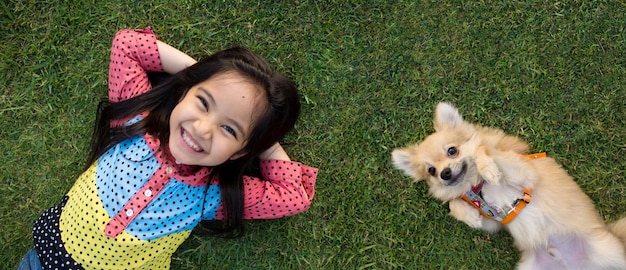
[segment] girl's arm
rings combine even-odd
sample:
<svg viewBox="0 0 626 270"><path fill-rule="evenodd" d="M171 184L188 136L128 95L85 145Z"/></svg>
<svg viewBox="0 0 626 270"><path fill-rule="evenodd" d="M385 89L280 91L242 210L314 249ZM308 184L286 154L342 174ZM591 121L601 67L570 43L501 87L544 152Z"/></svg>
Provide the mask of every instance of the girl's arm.
<svg viewBox="0 0 626 270"><path fill-rule="evenodd" d="M161 60L164 71L170 74L176 73L196 63L197 61L188 55L175 48L170 45L159 40L157 40L157 46L160 53Z"/></svg>
<svg viewBox="0 0 626 270"><path fill-rule="evenodd" d="M114 102L122 101L144 93L151 89L151 85L146 72L161 72L163 69L157 46L156 37L150 28L136 30L130 29L124 29L117 32L113 39L110 56L108 87L109 87L109 101Z"/></svg>
<svg viewBox="0 0 626 270"><path fill-rule="evenodd" d="M305 211L309 209L315 193L314 189L317 175L318 169L297 162L273 159L271 160L262 160L260 164L261 168L262 179L248 176L244 176L244 208L243 219L271 219L294 215ZM224 218L224 214L221 205L217 212L215 212L215 218L219 220Z"/></svg>
<svg viewBox="0 0 626 270"><path fill-rule="evenodd" d="M165 43L158 40L152 30L149 27L144 29L124 29L117 32L113 39L110 58L109 75L109 101L114 102L125 100L149 91L152 87L147 74L149 72L166 72L172 74L177 72L197 62L188 55Z"/></svg>
<svg viewBox="0 0 626 270"><path fill-rule="evenodd" d="M297 162L271 159L273 160L262 160L260 164L261 168L262 179L250 177L244 177L244 208L243 219L270 219L293 215L304 212L309 209L314 195L314 188L317 176L317 169Z"/></svg>
<svg viewBox="0 0 626 270"><path fill-rule="evenodd" d="M262 153L260 154L259 158L262 160L267 160L271 159L280 160L290 161L288 154L287 154L279 143L277 143Z"/></svg>

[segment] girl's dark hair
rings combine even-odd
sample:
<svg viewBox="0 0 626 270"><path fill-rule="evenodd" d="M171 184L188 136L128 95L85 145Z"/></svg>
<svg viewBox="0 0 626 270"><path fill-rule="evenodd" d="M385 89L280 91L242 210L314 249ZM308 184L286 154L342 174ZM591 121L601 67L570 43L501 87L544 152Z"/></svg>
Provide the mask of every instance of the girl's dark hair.
<svg viewBox="0 0 626 270"><path fill-rule="evenodd" d="M218 74L234 72L244 77L264 90L268 106L261 106L264 110L258 112L258 117L254 122L247 143L241 151L247 154L235 160L230 160L214 168L213 173L219 177L222 201L225 218L218 227L212 226L212 231L225 236L240 236L243 232L243 174L257 162L260 154L285 136L294 126L300 112L300 102L296 85L282 74L273 72L269 65L264 59L244 47L235 47L221 51L202 59L195 64L165 79L151 90L141 95L119 102L102 101L99 105L86 167L89 166L111 147L125 139L137 135L148 133L158 138L163 148L169 141L169 123L171 112L191 87ZM145 112L149 112L142 120L129 126L111 127L111 120L125 119L139 115Z"/></svg>

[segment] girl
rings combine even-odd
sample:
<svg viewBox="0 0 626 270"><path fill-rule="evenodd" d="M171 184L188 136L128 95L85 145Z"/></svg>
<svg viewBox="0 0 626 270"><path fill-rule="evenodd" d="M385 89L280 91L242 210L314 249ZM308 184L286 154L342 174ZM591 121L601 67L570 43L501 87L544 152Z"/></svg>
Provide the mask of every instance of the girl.
<svg viewBox="0 0 626 270"><path fill-rule="evenodd" d="M283 217L307 211L313 198L317 169L292 161L277 142L293 127L299 113L300 105L296 87L290 80L272 71L264 60L244 48L233 48L219 52L197 62L185 54L157 39L149 27L142 30L121 30L114 37L111 54L109 78L109 99L99 108L87 167L61 202L41 215L35 222L33 232L35 248L27 254L20 267L71 269L169 269L171 255L202 220L223 220L223 230L237 236L243 231L243 219L263 219ZM175 75L152 89L147 72L164 72ZM242 175L260 158L261 178Z"/></svg>

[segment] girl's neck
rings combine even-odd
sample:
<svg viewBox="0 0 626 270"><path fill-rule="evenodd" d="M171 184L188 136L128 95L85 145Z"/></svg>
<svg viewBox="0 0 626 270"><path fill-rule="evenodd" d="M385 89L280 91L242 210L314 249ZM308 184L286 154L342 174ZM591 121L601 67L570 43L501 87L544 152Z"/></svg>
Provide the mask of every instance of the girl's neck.
<svg viewBox="0 0 626 270"><path fill-rule="evenodd" d="M155 155L156 155L159 162L165 165L170 166L176 170L177 174L182 175L192 175L198 172L203 169L208 169L212 170L212 168L204 167L205 166L189 165L183 164L177 161L171 153L169 149L169 145L166 143L161 143L158 137L154 136L150 134L146 134L145 138L149 146Z"/></svg>

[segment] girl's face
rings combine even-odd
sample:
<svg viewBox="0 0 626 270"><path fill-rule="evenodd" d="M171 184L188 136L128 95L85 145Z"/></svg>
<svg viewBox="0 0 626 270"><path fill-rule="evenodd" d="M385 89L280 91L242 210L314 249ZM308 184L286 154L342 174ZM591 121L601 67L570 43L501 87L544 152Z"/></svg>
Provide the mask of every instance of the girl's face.
<svg viewBox="0 0 626 270"><path fill-rule="evenodd" d="M240 151L245 145L252 127L252 124L257 117L256 112L260 110L259 106L263 106L259 88L237 73L232 72L218 74L192 87L175 107L170 117L170 130L169 145L170 151L177 162L188 165L215 166L219 165L230 159L236 159L246 154Z"/></svg>

